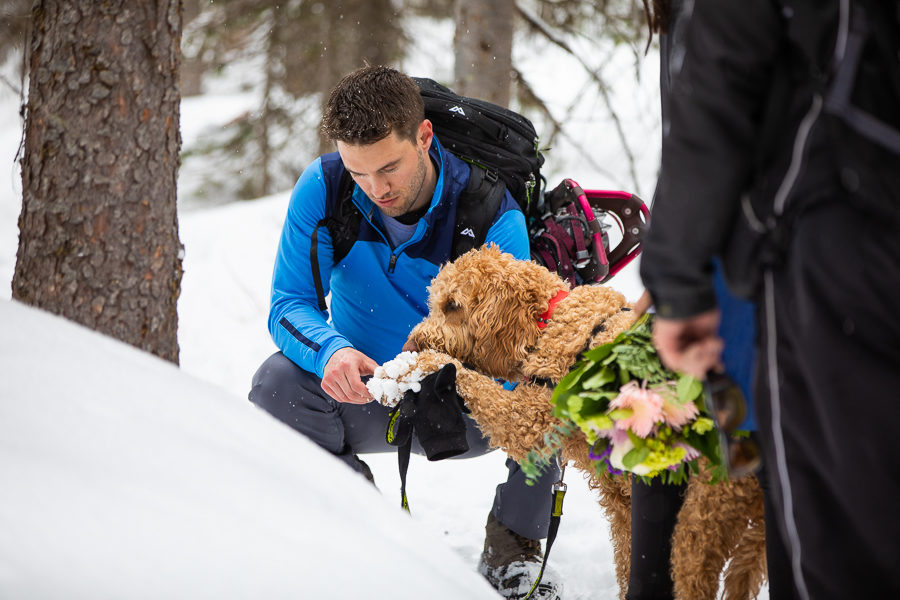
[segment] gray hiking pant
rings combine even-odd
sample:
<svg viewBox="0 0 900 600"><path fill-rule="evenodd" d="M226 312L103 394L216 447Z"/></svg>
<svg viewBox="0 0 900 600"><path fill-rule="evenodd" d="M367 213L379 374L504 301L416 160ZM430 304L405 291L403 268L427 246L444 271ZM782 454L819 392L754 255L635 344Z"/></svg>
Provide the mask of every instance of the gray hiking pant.
<svg viewBox="0 0 900 600"><path fill-rule="evenodd" d="M300 368L279 351L269 357L253 376L249 400L341 459L356 471L362 472L363 468L356 454L396 452L397 448L388 444L385 440L389 409L376 402L360 405L337 402L322 390L319 377ZM497 486L492 511L498 520L517 534L532 539L545 539L549 527L552 486L560 475L556 466L548 470L531 486L527 485L525 475L515 461L507 458L508 478ZM469 450L456 458L469 458L483 455L491 450L474 421L465 414L466 434ZM413 435L412 452L425 454Z"/></svg>

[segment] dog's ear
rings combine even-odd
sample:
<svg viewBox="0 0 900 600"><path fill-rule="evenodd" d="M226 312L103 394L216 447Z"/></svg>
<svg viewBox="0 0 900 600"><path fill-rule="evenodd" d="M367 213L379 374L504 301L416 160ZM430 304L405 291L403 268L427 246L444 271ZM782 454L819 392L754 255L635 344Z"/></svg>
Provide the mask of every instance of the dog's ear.
<svg viewBox="0 0 900 600"><path fill-rule="evenodd" d="M483 270L480 277L475 284L477 289L470 317L472 327L489 330L491 335L479 336L473 352L475 363L493 376L514 379L521 378L520 366L524 361L530 348L534 347L540 334L537 322L540 315L547 310L550 299L561 289L567 289L565 282L545 268L531 261L514 260L509 254L499 258L492 257L491 265L495 268Z"/></svg>

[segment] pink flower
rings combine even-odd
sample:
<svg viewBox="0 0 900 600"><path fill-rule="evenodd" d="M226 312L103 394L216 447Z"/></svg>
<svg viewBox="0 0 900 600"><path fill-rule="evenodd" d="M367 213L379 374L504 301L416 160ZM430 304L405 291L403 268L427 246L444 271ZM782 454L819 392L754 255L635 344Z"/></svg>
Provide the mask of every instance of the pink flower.
<svg viewBox="0 0 900 600"><path fill-rule="evenodd" d="M657 393L652 390L648 390L633 381L620 388L620 393L610 404L610 409L629 409L633 411L632 415L616 421L615 428L620 429L630 429L638 436L645 438L650 434L655 424L664 421L663 408L663 398Z"/></svg>
<svg viewBox="0 0 900 600"><path fill-rule="evenodd" d="M685 450L686 454L682 462L688 462L700 457L701 453L693 447L685 443L681 442L676 442L675 446L683 448Z"/></svg>
<svg viewBox="0 0 900 600"><path fill-rule="evenodd" d="M665 422L675 430L678 431L685 425L693 421L699 413L698 409L694 402L687 402L682 404L678 402L677 396L671 388L664 388L665 391L661 394L663 399L662 411L664 415Z"/></svg>
<svg viewBox="0 0 900 600"><path fill-rule="evenodd" d="M609 438L611 444L615 446L623 444L628 441L628 436L626 430L615 427L614 428L606 431L605 437Z"/></svg>

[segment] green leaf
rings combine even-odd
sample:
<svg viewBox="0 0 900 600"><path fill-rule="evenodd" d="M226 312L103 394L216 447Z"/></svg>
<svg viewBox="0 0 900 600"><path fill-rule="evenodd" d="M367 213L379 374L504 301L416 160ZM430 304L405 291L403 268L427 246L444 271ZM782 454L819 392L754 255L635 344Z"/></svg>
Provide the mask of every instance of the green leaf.
<svg viewBox="0 0 900 600"><path fill-rule="evenodd" d="M646 439L642 438L629 429L626 432L629 439L635 448L642 448L646 446Z"/></svg>
<svg viewBox="0 0 900 600"><path fill-rule="evenodd" d="M710 484L715 484L721 482L729 482L729 477L727 467L723 464L719 464L711 467L711 473Z"/></svg>
<svg viewBox="0 0 900 600"><path fill-rule="evenodd" d="M613 425L613 421L608 416L600 414L586 418L582 423L578 423L583 431L586 429L591 430L603 430L612 429Z"/></svg>
<svg viewBox="0 0 900 600"><path fill-rule="evenodd" d="M579 417L584 404L583 400L578 394L568 394L566 397L569 416L577 421L577 417Z"/></svg>
<svg viewBox="0 0 900 600"><path fill-rule="evenodd" d="M634 414L632 409L614 409L608 413L610 418L616 421L630 417Z"/></svg>
<svg viewBox="0 0 900 600"><path fill-rule="evenodd" d="M695 378L689 375L683 375L678 379L677 388L678 402L682 405L693 401L701 395L702 391L702 383Z"/></svg>
<svg viewBox="0 0 900 600"><path fill-rule="evenodd" d="M570 414L569 403L573 398L578 400L575 402L580 402L578 395L570 392L565 392L558 396L555 394L551 401L554 406L553 414L558 418L568 418Z"/></svg>
<svg viewBox="0 0 900 600"><path fill-rule="evenodd" d="M644 461L650 455L650 449L645 446L640 448L636 447L627 452L623 458L623 466L630 471L637 465Z"/></svg>
<svg viewBox="0 0 900 600"><path fill-rule="evenodd" d="M573 366L573 369L560 380L559 384L555 387L551 401L556 402L558 396L562 395L574 387L589 364L582 361Z"/></svg>
<svg viewBox="0 0 900 600"><path fill-rule="evenodd" d="M585 360L596 362L599 362L606 358L612 351L615 344L618 340L618 336L615 341L610 343L604 344L587 351L583 355Z"/></svg>
<svg viewBox="0 0 900 600"><path fill-rule="evenodd" d="M594 415L605 414L608 407L608 401L605 397L595 398L590 397L587 393L583 392L579 395L582 402L582 407L579 414L585 418Z"/></svg>
<svg viewBox="0 0 900 600"><path fill-rule="evenodd" d="M582 386L588 390L600 388L611 382L615 381L616 377L614 370L608 366L603 366L596 372L582 382Z"/></svg>

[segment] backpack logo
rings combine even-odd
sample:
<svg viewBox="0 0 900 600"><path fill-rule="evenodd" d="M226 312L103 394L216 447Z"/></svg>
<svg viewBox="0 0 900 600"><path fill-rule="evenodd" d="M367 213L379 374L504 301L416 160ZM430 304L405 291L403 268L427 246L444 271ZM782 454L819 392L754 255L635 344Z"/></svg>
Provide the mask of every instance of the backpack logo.
<svg viewBox="0 0 900 600"><path fill-rule="evenodd" d="M466 116L464 110L461 106L455 105L449 109L448 108L449 112L454 112L459 114L463 116Z"/></svg>
<svg viewBox="0 0 900 600"><path fill-rule="evenodd" d="M475 234L472 228L471 227L467 227L461 231L460 234L466 236L470 237L474 239L475 238Z"/></svg>

